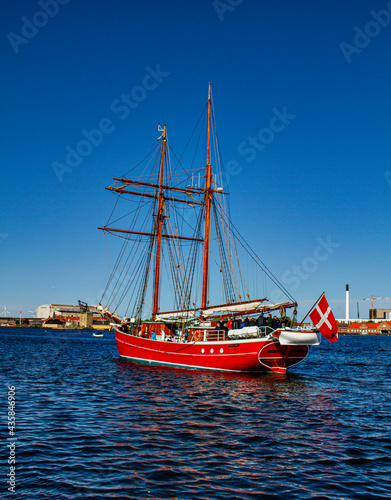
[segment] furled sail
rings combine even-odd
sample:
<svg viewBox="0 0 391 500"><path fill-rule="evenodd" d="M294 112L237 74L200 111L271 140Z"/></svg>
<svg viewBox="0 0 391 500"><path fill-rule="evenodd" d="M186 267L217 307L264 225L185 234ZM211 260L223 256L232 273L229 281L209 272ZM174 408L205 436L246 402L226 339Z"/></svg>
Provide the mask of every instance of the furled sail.
<svg viewBox="0 0 391 500"><path fill-rule="evenodd" d="M265 299L259 299L261 300L247 302L243 303L233 304L228 304L220 306L212 307L204 310L203 314L204 318L210 317L218 313L224 316L230 313L234 314L237 313L242 313L249 314L257 312L265 312L274 310L278 310L284 308L295 307L296 303L283 302L279 303L264 303Z"/></svg>
<svg viewBox="0 0 391 500"><path fill-rule="evenodd" d="M217 306L208 308L204 310L204 316L207 317L211 316L217 313L226 313L233 312L231 313L240 312L246 312L250 310L256 311L261 307L262 303L265 299L250 302L235 304L226 304L222 306Z"/></svg>
<svg viewBox="0 0 391 500"><path fill-rule="evenodd" d="M176 311L158 314L155 319L157 320L155 321L161 321L169 319L193 319L195 316L194 310L190 311Z"/></svg>

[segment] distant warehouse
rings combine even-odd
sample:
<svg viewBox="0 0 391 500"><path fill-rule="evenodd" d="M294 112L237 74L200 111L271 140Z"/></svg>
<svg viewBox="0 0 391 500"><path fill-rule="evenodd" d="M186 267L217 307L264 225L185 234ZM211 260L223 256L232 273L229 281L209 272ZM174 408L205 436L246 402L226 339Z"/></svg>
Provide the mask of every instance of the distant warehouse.
<svg viewBox="0 0 391 500"><path fill-rule="evenodd" d="M46 304L42 305L37 308L37 318L41 318L45 320L54 319L61 321L65 327L71 328L75 328L79 327L84 328L110 328L108 320L103 318L102 317L96 306L80 303L79 305L59 304ZM49 326L50 322L44 321L44 326Z"/></svg>
<svg viewBox="0 0 391 500"><path fill-rule="evenodd" d="M80 305L51 304L45 304L37 307L37 317L45 319L49 317L53 317L53 313L56 317L59 316L63 316L69 318L71 318L75 316L80 317L81 309L85 309ZM95 306L87 306L87 310L95 316L97 317L101 317L101 315Z"/></svg>

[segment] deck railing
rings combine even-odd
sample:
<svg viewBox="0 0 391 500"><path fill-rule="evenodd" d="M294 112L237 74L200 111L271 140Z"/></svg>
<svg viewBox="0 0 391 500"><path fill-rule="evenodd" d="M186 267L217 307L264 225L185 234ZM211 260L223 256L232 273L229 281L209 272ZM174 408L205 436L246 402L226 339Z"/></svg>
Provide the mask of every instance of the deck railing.
<svg viewBox="0 0 391 500"><path fill-rule="evenodd" d="M196 338L194 331L189 337L190 340L206 341L214 342L223 341L227 341L231 340L226 330L219 330L201 329L197 330L198 334ZM275 329L267 326L262 327L258 327L258 332L257 337L265 337Z"/></svg>
<svg viewBox="0 0 391 500"><path fill-rule="evenodd" d="M224 330L205 330L204 337L203 335L203 340L212 342L229 340L229 338L226 331ZM206 337L205 335L206 332Z"/></svg>

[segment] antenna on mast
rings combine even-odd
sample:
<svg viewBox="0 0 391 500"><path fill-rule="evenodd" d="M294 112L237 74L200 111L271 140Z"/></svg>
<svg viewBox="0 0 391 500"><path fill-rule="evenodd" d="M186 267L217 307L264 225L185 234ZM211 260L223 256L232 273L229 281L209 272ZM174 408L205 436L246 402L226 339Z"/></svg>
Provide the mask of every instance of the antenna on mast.
<svg viewBox="0 0 391 500"><path fill-rule="evenodd" d="M160 122L158 124L158 132L164 132L164 128L161 127ZM163 136L164 135L160 135L157 140L160 140Z"/></svg>

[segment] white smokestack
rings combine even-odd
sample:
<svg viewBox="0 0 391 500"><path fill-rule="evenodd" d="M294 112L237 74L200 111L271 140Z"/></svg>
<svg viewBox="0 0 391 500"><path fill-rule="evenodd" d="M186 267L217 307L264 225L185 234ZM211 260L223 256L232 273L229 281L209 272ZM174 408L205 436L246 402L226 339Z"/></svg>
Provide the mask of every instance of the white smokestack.
<svg viewBox="0 0 391 500"><path fill-rule="evenodd" d="M346 321L349 321L349 286L350 285L346 284Z"/></svg>

